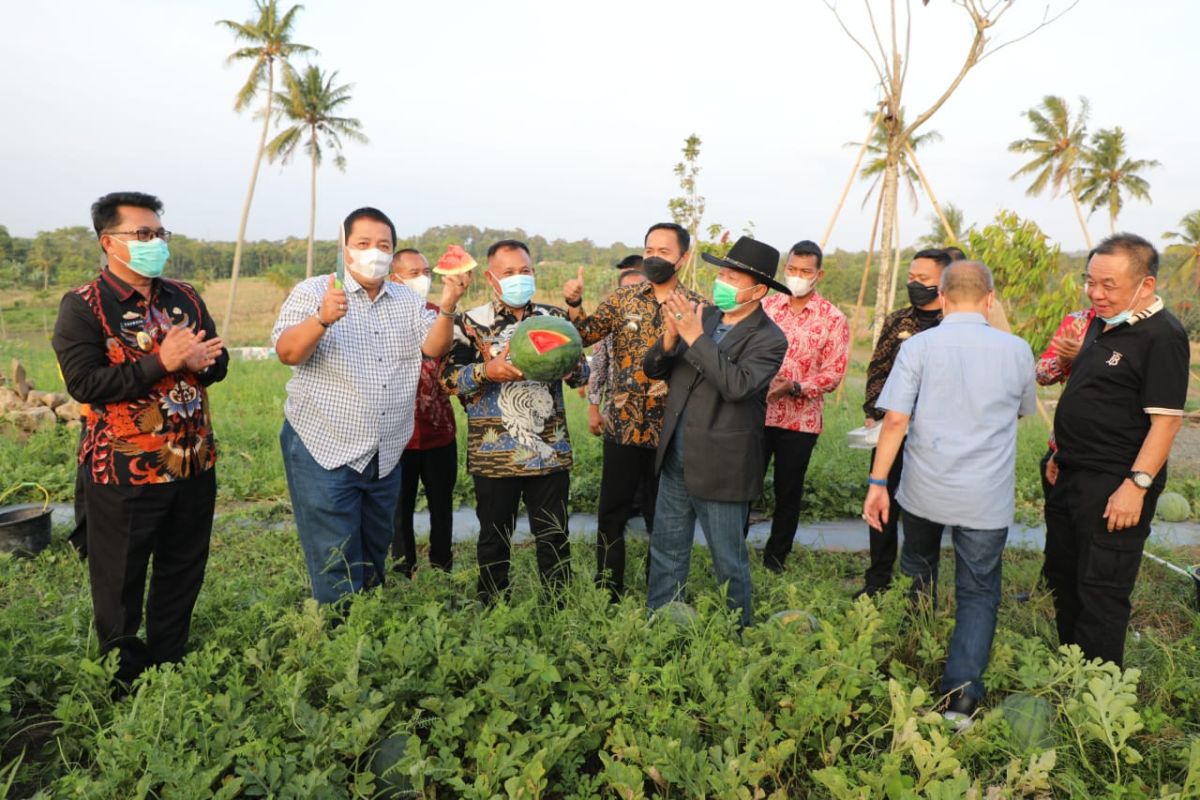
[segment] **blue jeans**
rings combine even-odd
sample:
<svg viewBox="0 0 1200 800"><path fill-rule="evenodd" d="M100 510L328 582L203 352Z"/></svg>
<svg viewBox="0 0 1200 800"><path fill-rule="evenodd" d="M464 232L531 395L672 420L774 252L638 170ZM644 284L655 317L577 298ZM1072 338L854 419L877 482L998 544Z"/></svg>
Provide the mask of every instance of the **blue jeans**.
<svg viewBox="0 0 1200 800"><path fill-rule="evenodd" d="M981 675L987 666L994 634L1001 591L1001 559L1008 533L1008 528L982 530L951 525L952 538L956 561L955 576L956 618L940 689L944 693L960 689L970 698L978 700L986 694ZM901 570L913 579L913 593L929 592L936 603L936 588L943 524L923 519L905 511L904 516L904 540L900 558Z"/></svg>
<svg viewBox="0 0 1200 800"><path fill-rule="evenodd" d="M377 456L361 474L348 466L327 470L315 461L293 428L285 421L280 436L285 470L295 518L314 597L321 604L333 603L348 595L383 583L387 552L393 537L393 517L399 497L401 471L399 465L386 477L379 478Z"/></svg>
<svg viewBox="0 0 1200 800"><path fill-rule="evenodd" d="M705 500L690 496L684 483L683 460L679 449L672 444L664 458L656 502L654 531L650 539L650 571L648 593L648 607L657 609L676 599L682 599L689 571L694 539L695 523L699 520L710 550L718 584L727 585L727 599L730 609L741 609L741 626L751 625L751 585L748 554L743 534L748 504Z"/></svg>

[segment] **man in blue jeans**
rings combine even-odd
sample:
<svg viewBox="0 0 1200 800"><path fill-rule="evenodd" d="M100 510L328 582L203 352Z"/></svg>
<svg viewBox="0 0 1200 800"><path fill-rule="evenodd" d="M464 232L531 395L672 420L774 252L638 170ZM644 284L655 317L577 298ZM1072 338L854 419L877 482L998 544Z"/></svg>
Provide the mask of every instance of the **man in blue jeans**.
<svg viewBox="0 0 1200 800"><path fill-rule="evenodd" d="M1017 419L1036 410L1034 359L1028 344L1018 337L990 328L987 320L994 298L992 277L986 265L962 260L944 269L939 283L944 315L941 325L903 343L877 404L886 413L869 481L863 519L878 529L891 512L886 479L904 439L904 468L896 498L903 509L904 537L900 560L903 573L913 578L913 593L935 593L943 527L951 527L955 556L956 623L940 688L949 698L943 715L965 729L986 690L981 677L989 658L1000 598L1001 559L1014 509Z"/></svg>

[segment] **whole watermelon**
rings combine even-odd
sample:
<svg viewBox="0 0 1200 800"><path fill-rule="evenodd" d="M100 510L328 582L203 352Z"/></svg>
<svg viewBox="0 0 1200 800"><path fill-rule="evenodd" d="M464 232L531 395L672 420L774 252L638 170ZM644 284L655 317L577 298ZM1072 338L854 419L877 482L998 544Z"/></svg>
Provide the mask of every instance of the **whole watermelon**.
<svg viewBox="0 0 1200 800"><path fill-rule="evenodd" d="M1181 494L1174 492L1165 492L1158 498L1155 516L1166 522L1182 522L1188 520L1191 515L1191 508L1186 498Z"/></svg>
<svg viewBox="0 0 1200 800"><path fill-rule="evenodd" d="M1012 742L1015 749L1022 753L1046 749L1054 744L1051 729L1055 714L1053 707L1046 699L1032 695L1020 693L1010 695L1003 700L999 706L1010 729Z"/></svg>
<svg viewBox="0 0 1200 800"><path fill-rule="evenodd" d="M697 624L700 618L698 612L690 605L681 601L672 601L653 612L653 618L664 620L677 626L686 627Z"/></svg>
<svg viewBox="0 0 1200 800"><path fill-rule="evenodd" d="M518 324L511 337L509 354L513 365L520 369L527 380L548 382L560 380L574 369L582 355L582 341L574 326L567 319L546 315L534 315L525 318Z"/></svg>
<svg viewBox="0 0 1200 800"><path fill-rule="evenodd" d="M398 769L398 763L404 756L409 739L408 735L396 735L385 738L381 741L370 765L370 770L376 777L377 797L389 800L417 796L408 775Z"/></svg>
<svg viewBox="0 0 1200 800"><path fill-rule="evenodd" d="M789 609L777 612L770 617L770 621L784 627L793 627L802 632L814 632L819 630L819 623L815 616L805 610L793 609Z"/></svg>

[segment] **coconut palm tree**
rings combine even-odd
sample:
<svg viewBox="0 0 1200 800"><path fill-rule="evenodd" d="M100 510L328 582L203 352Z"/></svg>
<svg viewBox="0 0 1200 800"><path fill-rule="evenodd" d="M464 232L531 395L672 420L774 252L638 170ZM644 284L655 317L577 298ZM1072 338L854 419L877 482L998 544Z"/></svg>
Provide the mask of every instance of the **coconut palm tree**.
<svg viewBox="0 0 1200 800"><path fill-rule="evenodd" d="M306 277L312 277L316 206L316 183L317 169L323 159L323 148L334 150L334 165L344 171L346 162L342 150L342 138L364 143L368 140L361 132L361 122L357 119L336 115L340 108L350 101L352 84L335 86L337 71L327 74L315 65L309 65L301 74L289 68L286 74L287 93L276 96L276 116L293 124L280 132L267 146L268 157L273 161L277 158L286 164L302 143L310 158L310 207L306 259Z"/></svg>
<svg viewBox="0 0 1200 800"><path fill-rule="evenodd" d="M1131 198L1151 202L1149 193L1150 183L1138 173L1147 169L1159 166L1159 161L1147 159L1131 159L1127 157L1125 132L1119 127L1100 130L1092 136L1092 146L1084 152L1083 169L1078 189L1080 202L1090 203L1092 213L1102 206L1107 206L1110 222L1110 233L1116 233L1115 221L1123 207L1124 201L1123 193Z"/></svg>
<svg viewBox="0 0 1200 800"><path fill-rule="evenodd" d="M1049 186L1056 197L1065 190L1072 202L1088 248L1092 248L1092 240L1082 213L1078 191L1079 168L1085 146L1086 128L1089 106L1087 99L1081 97L1079 113L1072 117L1068 103L1063 97L1046 96L1039 107L1028 110L1025 115L1034 129L1034 137L1013 141L1009 146L1009 152L1028 154L1035 156L1010 177L1014 180L1033 173L1035 177L1025 193L1030 196L1040 196Z"/></svg>
<svg viewBox="0 0 1200 800"><path fill-rule="evenodd" d="M860 179L872 181L862 205L864 209L887 171L887 156L889 145L889 130L893 128L901 131L905 129L904 109L902 107L896 119L883 115L866 145L866 150L870 158L860 172ZM907 156L907 149L902 147L899 152L899 174L907 189L912 208L916 210L918 203L917 188L920 178L916 169ZM937 131L931 130L924 133L912 136L907 143L914 153L925 145L941 141L942 137ZM845 146L862 147L862 142L848 142ZM875 111L867 112L867 117L874 117Z"/></svg>
<svg viewBox="0 0 1200 800"><path fill-rule="evenodd" d="M930 214L929 219L930 227L929 232L918 240L918 244L922 247L939 248L954 244L950 237L947 233L940 217L936 214ZM965 224L963 211L952 203L947 202L943 208L945 219L956 237L963 237L970 226Z"/></svg>
<svg viewBox="0 0 1200 800"><path fill-rule="evenodd" d="M1200 247L1200 209L1186 215L1180 222L1181 230L1176 232L1167 232L1162 235L1165 240L1178 240L1167 247L1168 252L1174 251L1183 253L1185 259L1176 274L1180 279L1184 279L1190 270L1198 291L1200 291Z"/></svg>
<svg viewBox="0 0 1200 800"><path fill-rule="evenodd" d="M266 147L272 108L274 104L274 83L276 64L286 66L288 59L299 52L316 52L313 48L292 41L292 29L296 15L303 7L297 4L281 14L277 0L255 0L257 17L243 22L219 20L217 24L232 31L236 40L245 44L227 57L227 64L247 60L252 62L250 74L237 95L234 108L237 113L249 108L261 90L265 90L266 98L260 112L263 123L249 185L244 203L235 246L228 303L222 327L223 333L228 334L232 319L246 227L262 158Z"/></svg>

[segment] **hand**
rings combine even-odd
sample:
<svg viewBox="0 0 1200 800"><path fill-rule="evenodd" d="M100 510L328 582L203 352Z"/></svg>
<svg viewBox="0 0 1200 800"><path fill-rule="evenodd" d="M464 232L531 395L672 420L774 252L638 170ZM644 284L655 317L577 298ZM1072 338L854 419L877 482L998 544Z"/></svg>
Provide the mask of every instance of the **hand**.
<svg viewBox="0 0 1200 800"><path fill-rule="evenodd" d="M563 290L563 294L564 300L568 306L575 306L582 301L584 286L584 266L578 267L576 278L567 280L564 285Z"/></svg>
<svg viewBox="0 0 1200 800"><path fill-rule="evenodd" d="M1135 526L1140 519L1143 507L1145 491L1137 487L1130 479L1126 479L1109 498L1103 516L1108 521L1107 530L1111 532L1123 530Z"/></svg>
<svg viewBox="0 0 1200 800"><path fill-rule="evenodd" d="M465 292L470 282L470 273L442 276L442 291L439 305L441 310L447 313L453 313L457 307L457 303Z"/></svg>
<svg viewBox="0 0 1200 800"><path fill-rule="evenodd" d="M869 430L876 426L877 420L871 417L865 418L863 427Z"/></svg>
<svg viewBox="0 0 1200 800"><path fill-rule="evenodd" d="M603 429L603 421L600 412L599 406L589 403L587 412L588 416L588 426L590 433L594 436L600 436Z"/></svg>
<svg viewBox="0 0 1200 800"><path fill-rule="evenodd" d="M484 369L487 379L491 382L507 382L524 380L524 376L522 372L508 361L509 346L508 343L498 355L487 360Z"/></svg>
<svg viewBox="0 0 1200 800"><path fill-rule="evenodd" d="M668 324L673 324L679 335L690 347L703 332L702 316L704 304L693 304L681 293L676 292L671 294L663 304L664 311L668 314Z"/></svg>
<svg viewBox="0 0 1200 800"><path fill-rule="evenodd" d="M768 402L773 402L792 394L793 383L777 375L771 382L769 386L767 397Z"/></svg>
<svg viewBox="0 0 1200 800"><path fill-rule="evenodd" d="M331 325L345 316L348 308L347 299L344 289L334 287L335 276L331 275L329 279L329 284L317 313L318 320L324 325Z"/></svg>
<svg viewBox="0 0 1200 800"><path fill-rule="evenodd" d="M873 530L881 530L888 520L890 512L890 499L886 487L875 485L869 485L863 511L863 518Z"/></svg>
<svg viewBox="0 0 1200 800"><path fill-rule="evenodd" d="M1054 339L1053 343L1056 353L1056 358L1060 368L1064 371L1069 370L1073 362L1078 355L1081 347L1081 340L1076 337L1065 334Z"/></svg>
<svg viewBox="0 0 1200 800"><path fill-rule="evenodd" d="M201 330L197 335L188 358L185 363L186 368L193 373L201 372L214 364L224 348L223 341L218 337L206 341L206 331Z"/></svg>
<svg viewBox="0 0 1200 800"><path fill-rule="evenodd" d="M164 368L169 372L178 372L185 368L193 347L197 341L197 335L189 328L185 326L174 326L168 332L161 343L158 354Z"/></svg>
<svg viewBox="0 0 1200 800"><path fill-rule="evenodd" d="M1056 485L1059 474L1059 467L1052 454L1050 458L1047 462L1045 470L1045 476L1048 483L1052 486Z"/></svg>
<svg viewBox="0 0 1200 800"><path fill-rule="evenodd" d="M664 352L669 353L676 347L679 337L678 329L675 321L672 315L663 303L662 310L664 326L663 341L663 346Z"/></svg>

